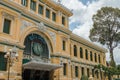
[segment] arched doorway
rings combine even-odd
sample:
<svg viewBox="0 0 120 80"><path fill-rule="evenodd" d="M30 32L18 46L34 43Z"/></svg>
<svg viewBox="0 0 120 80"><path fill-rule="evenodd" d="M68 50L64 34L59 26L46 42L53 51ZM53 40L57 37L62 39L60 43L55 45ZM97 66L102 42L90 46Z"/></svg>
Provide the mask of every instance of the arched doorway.
<svg viewBox="0 0 120 80"><path fill-rule="evenodd" d="M25 39L24 43L25 47L24 52L24 56L26 56L29 58L24 58L23 62L24 60L28 61L27 60L29 61L25 63L28 63L31 59L34 60L38 61L45 60L49 60L49 52L47 44L43 37L39 36L41 35L35 34L29 34ZM35 66L30 68L25 68L23 72L23 80L49 80L49 72L45 70L38 69L37 70ZM33 63L30 65L27 66L37 65L34 63L34 64Z"/></svg>
<svg viewBox="0 0 120 80"><path fill-rule="evenodd" d="M40 35L33 33L34 34L29 34L25 39L24 43L25 47L23 55L24 55L23 60L23 71L22 76L23 80L51 80L51 75L53 71L54 70L61 67L60 65L57 65L50 62L50 47L49 49L48 44L44 37Z"/></svg>

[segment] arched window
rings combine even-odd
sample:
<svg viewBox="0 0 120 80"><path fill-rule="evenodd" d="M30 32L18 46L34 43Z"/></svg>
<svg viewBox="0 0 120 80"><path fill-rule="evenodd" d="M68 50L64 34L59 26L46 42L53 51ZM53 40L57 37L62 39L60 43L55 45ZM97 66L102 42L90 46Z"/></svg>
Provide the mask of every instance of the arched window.
<svg viewBox="0 0 120 80"><path fill-rule="evenodd" d="M92 52L91 50L90 53L90 60L93 61Z"/></svg>
<svg viewBox="0 0 120 80"><path fill-rule="evenodd" d="M87 74L88 78L90 76L90 72L88 67L87 69Z"/></svg>
<svg viewBox="0 0 120 80"><path fill-rule="evenodd" d="M86 58L88 61L88 50L86 48L85 51Z"/></svg>
<svg viewBox="0 0 120 80"><path fill-rule="evenodd" d="M81 46L80 49L80 58L83 58L83 50Z"/></svg>
<svg viewBox="0 0 120 80"><path fill-rule="evenodd" d="M78 77L79 73L78 68L78 66L75 66L75 77Z"/></svg>
<svg viewBox="0 0 120 80"><path fill-rule="evenodd" d="M63 63L63 73L66 77L67 73L67 64L65 63Z"/></svg>
<svg viewBox="0 0 120 80"><path fill-rule="evenodd" d="M65 52L66 48L66 43L63 39L62 44L62 48Z"/></svg>
<svg viewBox="0 0 120 80"><path fill-rule="evenodd" d="M96 63L97 61L97 57L95 52L94 57Z"/></svg>
<svg viewBox="0 0 120 80"><path fill-rule="evenodd" d="M77 56L77 47L78 46L74 45L74 56L78 57Z"/></svg>
<svg viewBox="0 0 120 80"><path fill-rule="evenodd" d="M100 55L98 55L98 59L99 63L101 63L101 59Z"/></svg>

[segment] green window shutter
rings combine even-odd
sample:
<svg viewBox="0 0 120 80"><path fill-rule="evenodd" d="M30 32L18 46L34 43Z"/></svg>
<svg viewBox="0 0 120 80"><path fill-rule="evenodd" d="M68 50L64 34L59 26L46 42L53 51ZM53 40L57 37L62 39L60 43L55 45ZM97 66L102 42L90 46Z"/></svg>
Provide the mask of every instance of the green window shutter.
<svg viewBox="0 0 120 80"><path fill-rule="evenodd" d="M77 57L77 47L78 46L74 45L74 56Z"/></svg>
<svg viewBox="0 0 120 80"><path fill-rule="evenodd" d="M78 77L78 66L75 66L75 76Z"/></svg>
<svg viewBox="0 0 120 80"><path fill-rule="evenodd" d="M93 61L93 58L91 50L90 53L90 60Z"/></svg>
<svg viewBox="0 0 120 80"><path fill-rule="evenodd" d="M21 4L24 6L27 6L28 0L21 0Z"/></svg>
<svg viewBox="0 0 120 80"><path fill-rule="evenodd" d="M80 46L80 58L83 58L83 50Z"/></svg>
<svg viewBox="0 0 120 80"><path fill-rule="evenodd" d="M98 56L98 60L100 64L101 63L101 59L99 54Z"/></svg>
<svg viewBox="0 0 120 80"><path fill-rule="evenodd" d="M43 14L43 6L39 5L38 12L39 14Z"/></svg>
<svg viewBox="0 0 120 80"><path fill-rule="evenodd" d="M94 78L94 69L92 69L92 75Z"/></svg>
<svg viewBox="0 0 120 80"><path fill-rule="evenodd" d="M88 50L86 49L85 51L86 55L86 59L88 60Z"/></svg>
<svg viewBox="0 0 120 80"><path fill-rule="evenodd" d="M97 62L97 58L96 53L94 54L95 62Z"/></svg>
<svg viewBox="0 0 120 80"><path fill-rule="evenodd" d="M50 10L48 9L46 9L46 17L49 18L50 18Z"/></svg>
<svg viewBox="0 0 120 80"><path fill-rule="evenodd" d="M84 67L82 67L81 70L81 74L84 75Z"/></svg>
<svg viewBox="0 0 120 80"><path fill-rule="evenodd" d="M90 76L88 67L87 69L87 76L89 77Z"/></svg>
<svg viewBox="0 0 120 80"><path fill-rule="evenodd" d="M65 17L62 16L62 24L65 25Z"/></svg>
<svg viewBox="0 0 120 80"><path fill-rule="evenodd" d="M63 50L67 49L66 48L66 43L63 39Z"/></svg>
<svg viewBox="0 0 120 80"><path fill-rule="evenodd" d="M7 67L7 60L8 59L4 58L5 53L0 53L0 71L5 71Z"/></svg>
<svg viewBox="0 0 120 80"><path fill-rule="evenodd" d="M56 21L56 13L53 12L52 15L52 20L55 21Z"/></svg>
<svg viewBox="0 0 120 80"><path fill-rule="evenodd" d="M66 63L64 63L63 66L63 74L66 75L67 75L66 72L66 66L67 68Z"/></svg>
<svg viewBox="0 0 120 80"><path fill-rule="evenodd" d="M31 0L30 8L35 11L36 9L36 2L33 0Z"/></svg>
<svg viewBox="0 0 120 80"><path fill-rule="evenodd" d="M10 32L11 20L5 19L4 20L3 32L9 34Z"/></svg>

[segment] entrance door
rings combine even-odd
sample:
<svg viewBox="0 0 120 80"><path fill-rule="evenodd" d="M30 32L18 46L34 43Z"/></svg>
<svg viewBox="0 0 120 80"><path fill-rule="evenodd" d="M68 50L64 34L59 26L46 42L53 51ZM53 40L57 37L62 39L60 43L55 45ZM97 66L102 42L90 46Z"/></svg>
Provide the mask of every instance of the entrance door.
<svg viewBox="0 0 120 80"><path fill-rule="evenodd" d="M21 76L23 76L23 80L50 80L49 77L49 71L37 70L26 69L23 71L23 75Z"/></svg>

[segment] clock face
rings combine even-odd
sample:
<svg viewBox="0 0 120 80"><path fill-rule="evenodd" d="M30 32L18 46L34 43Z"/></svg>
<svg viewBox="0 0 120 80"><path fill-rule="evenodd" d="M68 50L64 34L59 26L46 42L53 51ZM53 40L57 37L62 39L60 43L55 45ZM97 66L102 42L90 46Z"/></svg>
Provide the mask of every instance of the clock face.
<svg viewBox="0 0 120 80"><path fill-rule="evenodd" d="M33 54L37 56L42 56L43 51L43 47L42 44L34 42L33 41L32 51L33 49Z"/></svg>

